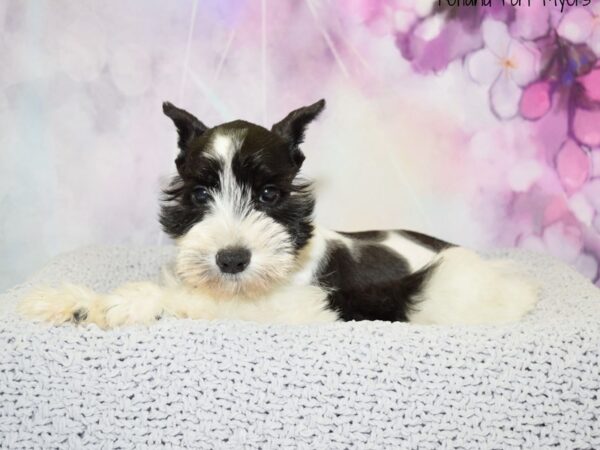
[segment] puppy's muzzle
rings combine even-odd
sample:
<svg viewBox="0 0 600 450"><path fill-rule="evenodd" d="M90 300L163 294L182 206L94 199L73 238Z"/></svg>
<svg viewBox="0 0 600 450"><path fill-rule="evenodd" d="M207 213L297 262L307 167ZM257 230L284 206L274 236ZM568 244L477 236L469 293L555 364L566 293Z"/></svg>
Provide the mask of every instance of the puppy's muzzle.
<svg viewBox="0 0 600 450"><path fill-rule="evenodd" d="M241 247L230 247L218 251L216 255L216 263L222 273L235 274L242 272L248 267L251 259L251 252L247 248Z"/></svg>

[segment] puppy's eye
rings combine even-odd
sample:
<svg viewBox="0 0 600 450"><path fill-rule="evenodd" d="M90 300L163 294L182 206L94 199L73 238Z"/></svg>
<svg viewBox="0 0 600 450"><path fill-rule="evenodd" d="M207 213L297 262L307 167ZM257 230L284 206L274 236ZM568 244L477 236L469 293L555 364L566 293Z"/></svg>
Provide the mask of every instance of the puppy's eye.
<svg viewBox="0 0 600 450"><path fill-rule="evenodd" d="M193 190L191 194L191 198L194 203L198 205L204 204L210 197L210 194L207 188L203 186L196 186Z"/></svg>
<svg viewBox="0 0 600 450"><path fill-rule="evenodd" d="M281 191L273 186L265 186L259 193L258 198L259 202L265 205L270 206L274 205L280 199L281 195Z"/></svg>

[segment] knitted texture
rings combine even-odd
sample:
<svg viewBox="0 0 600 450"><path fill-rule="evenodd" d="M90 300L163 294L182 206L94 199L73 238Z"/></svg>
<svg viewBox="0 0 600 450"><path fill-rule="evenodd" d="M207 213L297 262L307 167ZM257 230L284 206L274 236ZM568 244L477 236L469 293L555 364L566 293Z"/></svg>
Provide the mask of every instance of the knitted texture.
<svg viewBox="0 0 600 450"><path fill-rule="evenodd" d="M93 325L55 327L27 322L15 314L16 301L34 285L55 285L66 279L104 292L126 281L155 278L174 250L167 248L92 248L60 256L28 282L0 296L0 448L27 448L187 448L338 449L352 448L487 449L600 448L600 291L572 269L546 256L513 251L494 255L515 257L542 285L542 299L534 312L517 324L495 327L429 327L398 323L364 322L306 326L272 326L241 322L217 322L164 319L151 326L102 331Z"/></svg>

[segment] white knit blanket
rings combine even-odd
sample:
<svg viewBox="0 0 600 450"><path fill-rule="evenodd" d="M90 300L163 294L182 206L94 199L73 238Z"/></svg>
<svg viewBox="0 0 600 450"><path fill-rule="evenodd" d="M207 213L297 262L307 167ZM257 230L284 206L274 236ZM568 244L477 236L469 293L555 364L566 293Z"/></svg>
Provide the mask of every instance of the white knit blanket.
<svg viewBox="0 0 600 450"><path fill-rule="evenodd" d="M270 326L240 322L215 322L165 319L151 326L102 331L94 326L78 327L71 325L56 327L26 322L15 315L15 303L30 286L70 280L104 292L128 280L154 278L173 250L166 248L93 248L61 256L26 283L0 297L0 448L207 448L396 449L513 449L599 449L600 441L600 291L573 270L547 257L514 251L508 254L525 263L528 270L543 283L543 296L535 312L519 323L500 327L429 327L398 323L367 322L306 326Z"/></svg>

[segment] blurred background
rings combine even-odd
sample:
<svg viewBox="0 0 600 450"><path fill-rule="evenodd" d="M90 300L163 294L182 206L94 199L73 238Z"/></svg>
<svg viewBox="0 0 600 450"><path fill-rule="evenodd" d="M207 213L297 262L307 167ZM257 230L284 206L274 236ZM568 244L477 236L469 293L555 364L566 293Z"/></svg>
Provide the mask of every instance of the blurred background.
<svg viewBox="0 0 600 450"><path fill-rule="evenodd" d="M217 0L164 2L151 0L72 2L2 0L0 8L0 289L21 281L56 254L91 244L169 244L157 225L158 195L174 168L176 134L170 121L161 114L161 101L168 100L194 113L209 126L239 118L270 126L293 109L326 97L329 107L307 133L305 174L315 179L318 196L317 218L321 224L337 229L412 228L479 249L515 245L549 253L573 265L590 279L597 280L600 251L600 71L595 64L600 53L600 23L597 5L560 8L534 2L528 6L453 7L436 0Z"/></svg>

